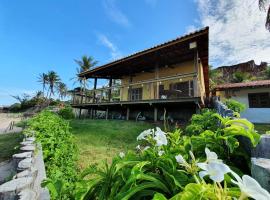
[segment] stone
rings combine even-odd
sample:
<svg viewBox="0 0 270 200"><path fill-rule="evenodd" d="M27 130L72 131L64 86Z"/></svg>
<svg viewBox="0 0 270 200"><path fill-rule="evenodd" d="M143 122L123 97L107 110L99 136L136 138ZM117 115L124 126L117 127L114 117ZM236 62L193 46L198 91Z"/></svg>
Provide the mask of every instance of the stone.
<svg viewBox="0 0 270 200"><path fill-rule="evenodd" d="M33 141L24 141L19 143L24 146L25 145L33 145Z"/></svg>
<svg viewBox="0 0 270 200"><path fill-rule="evenodd" d="M251 173L252 177L258 181L259 184L269 192L270 192L270 159L262 158L251 158Z"/></svg>
<svg viewBox="0 0 270 200"><path fill-rule="evenodd" d="M13 178L13 179L17 178L28 177L32 176L31 177L35 178L38 172L36 168L32 167L31 167L28 169L23 171L16 174Z"/></svg>
<svg viewBox="0 0 270 200"><path fill-rule="evenodd" d="M261 139L259 143L256 147L251 150L251 154L253 158L254 157L265 158L270 159L270 135L268 134L263 134L262 136L261 134Z"/></svg>
<svg viewBox="0 0 270 200"><path fill-rule="evenodd" d="M25 141L29 141L34 142L35 140L35 138L33 137L29 137L25 139Z"/></svg>
<svg viewBox="0 0 270 200"><path fill-rule="evenodd" d="M11 193L15 191L22 191L22 190L27 188L31 188L31 184L33 183L33 178L31 177L26 177L22 178L14 179L5 183L1 185L0 186L0 194L3 196L5 194Z"/></svg>
<svg viewBox="0 0 270 200"><path fill-rule="evenodd" d="M35 145L25 145L27 146L22 146L20 149L20 150L25 152L26 151L35 151L36 148Z"/></svg>
<svg viewBox="0 0 270 200"><path fill-rule="evenodd" d="M20 171L24 171L22 170L29 169L31 167L33 160L33 158L26 158L22 160L18 163L18 164L17 170Z"/></svg>
<svg viewBox="0 0 270 200"><path fill-rule="evenodd" d="M30 189L25 189L21 191L18 195L19 200L35 200L37 199L37 195L36 192Z"/></svg>
<svg viewBox="0 0 270 200"><path fill-rule="evenodd" d="M32 156L32 152L30 151L28 152L26 152L15 154L12 156L13 158L18 159L31 158Z"/></svg>

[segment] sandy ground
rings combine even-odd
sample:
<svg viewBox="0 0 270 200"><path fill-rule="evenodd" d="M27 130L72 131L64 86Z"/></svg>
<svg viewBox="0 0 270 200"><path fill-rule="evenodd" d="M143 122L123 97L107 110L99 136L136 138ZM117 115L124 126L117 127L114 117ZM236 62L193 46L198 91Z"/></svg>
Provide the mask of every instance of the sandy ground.
<svg viewBox="0 0 270 200"><path fill-rule="evenodd" d="M9 131L6 131L12 121L16 122L15 123L21 120L21 116L18 114L2 113L0 113L0 134L11 132L16 132L21 131L21 128L17 127L14 127L14 129Z"/></svg>

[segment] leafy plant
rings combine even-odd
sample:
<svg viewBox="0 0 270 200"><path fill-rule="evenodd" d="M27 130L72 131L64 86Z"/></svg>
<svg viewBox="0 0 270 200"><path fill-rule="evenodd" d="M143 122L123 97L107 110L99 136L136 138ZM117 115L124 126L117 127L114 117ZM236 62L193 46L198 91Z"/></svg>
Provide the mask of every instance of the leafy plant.
<svg viewBox="0 0 270 200"><path fill-rule="evenodd" d="M62 118L67 119L74 119L75 117L75 115L74 114L71 106L65 106L65 107L60 109L58 113Z"/></svg>
<svg viewBox="0 0 270 200"><path fill-rule="evenodd" d="M215 111L208 109L203 109L201 112L201 114L194 114L191 119L190 125L187 126L185 130L185 133L188 135L197 135L201 133L206 130L214 131L214 130L218 129L219 123L218 125L218 120L215 115Z"/></svg>
<svg viewBox="0 0 270 200"><path fill-rule="evenodd" d="M201 123L205 116L211 117L215 120L215 124L211 124L205 123L204 126L213 130L205 130L197 135L190 136L183 134L182 130L177 130L171 133L166 133L158 128L146 130L139 135L137 139L142 144L137 147L137 152L127 152L127 154L121 153L114 158L111 165L105 164L104 168L99 169L92 167L86 170L83 174L82 178L77 184L75 195L76 199L84 200L89 199L149 199L162 200L170 198L172 199L225 199L240 196L239 188L236 192L234 188L222 188L219 184L209 182L209 179L202 180L197 177L200 169L198 161L203 160L205 156L204 151L206 147L210 148L219 154L221 158L233 168L241 172L233 162L232 156L236 156L236 152L240 152L239 143L236 136L240 135L249 138L254 146L257 144L260 137L254 130L253 124L244 119L234 119L224 118L212 111L206 110L200 115L193 117L193 125L199 125L196 123ZM228 181L229 187L232 182ZM214 153L208 153L210 156Z"/></svg>
<svg viewBox="0 0 270 200"><path fill-rule="evenodd" d="M242 112L246 109L246 108L245 104L239 102L233 99L227 99L225 102L225 103L227 107L235 112L241 113Z"/></svg>
<svg viewBox="0 0 270 200"><path fill-rule="evenodd" d="M28 128L24 132L25 134L30 135L34 133L35 138L36 137L37 141L41 143L43 151L43 156L45 164L47 177L50 178L43 185L47 185L52 195L52 199L68 199L71 195L72 190L77 179L77 169L76 165L77 155L77 148L72 140L74 140L73 136L70 132L70 128L68 122L63 119L59 116L49 111L43 111L33 118L29 120L28 124ZM66 195L63 195L59 188L60 182L65 184L61 187L61 191L65 190ZM56 186L53 186L59 189L53 189L52 184Z"/></svg>

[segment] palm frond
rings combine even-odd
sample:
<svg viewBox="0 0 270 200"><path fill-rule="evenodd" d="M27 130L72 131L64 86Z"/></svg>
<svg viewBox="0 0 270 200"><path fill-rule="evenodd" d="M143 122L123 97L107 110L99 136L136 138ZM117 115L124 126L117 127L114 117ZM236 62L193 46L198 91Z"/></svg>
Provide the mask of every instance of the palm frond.
<svg viewBox="0 0 270 200"><path fill-rule="evenodd" d="M269 5L266 19L266 24L265 25L266 29L270 31L270 5Z"/></svg>

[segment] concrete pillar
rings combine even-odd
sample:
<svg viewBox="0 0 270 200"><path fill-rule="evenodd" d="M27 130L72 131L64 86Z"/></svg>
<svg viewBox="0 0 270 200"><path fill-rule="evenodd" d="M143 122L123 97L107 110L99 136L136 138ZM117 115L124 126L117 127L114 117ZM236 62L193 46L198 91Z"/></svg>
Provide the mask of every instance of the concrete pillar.
<svg viewBox="0 0 270 200"><path fill-rule="evenodd" d="M157 107L154 107L154 122L157 122L158 115L158 111Z"/></svg>
<svg viewBox="0 0 270 200"><path fill-rule="evenodd" d="M130 111L129 107L127 107L126 120L129 120Z"/></svg>

